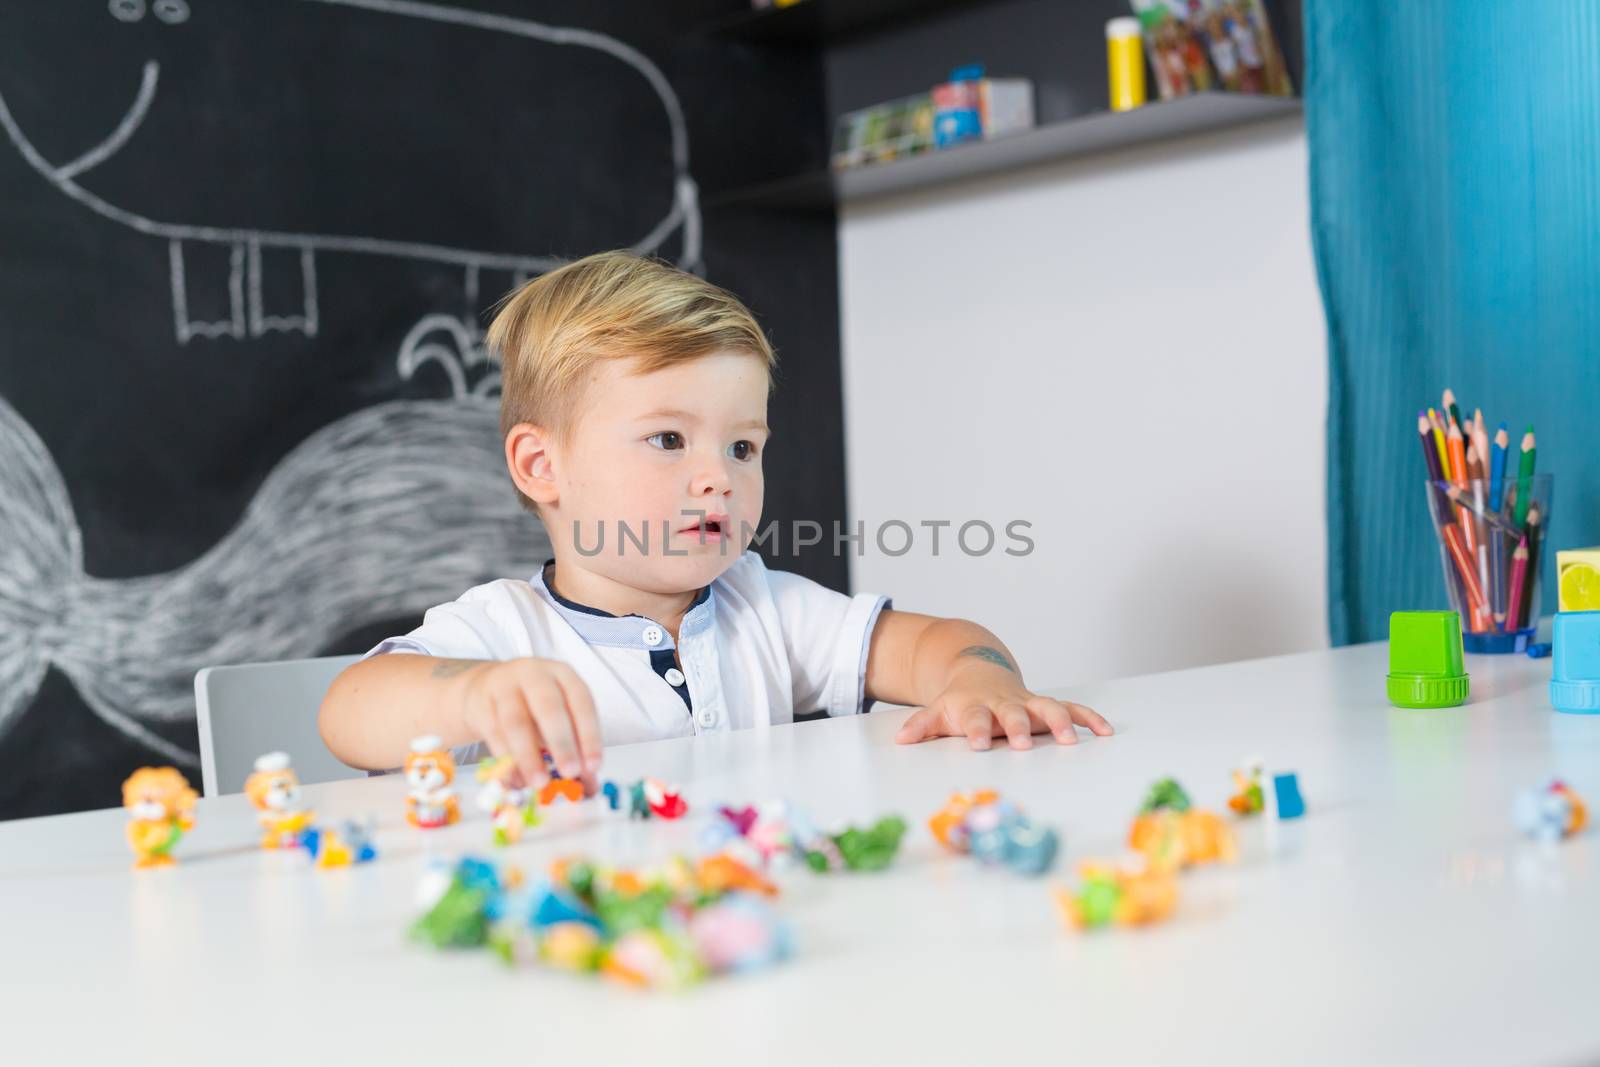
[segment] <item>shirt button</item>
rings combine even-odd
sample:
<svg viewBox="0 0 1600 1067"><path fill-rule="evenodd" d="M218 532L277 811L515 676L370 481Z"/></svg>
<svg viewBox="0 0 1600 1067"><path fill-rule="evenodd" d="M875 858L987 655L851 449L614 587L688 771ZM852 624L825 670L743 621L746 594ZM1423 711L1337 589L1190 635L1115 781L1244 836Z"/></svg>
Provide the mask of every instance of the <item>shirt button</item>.
<svg viewBox="0 0 1600 1067"><path fill-rule="evenodd" d="M669 685L676 687L683 685L685 680L684 674L676 668L670 668L664 672L664 678Z"/></svg>
<svg viewBox="0 0 1600 1067"><path fill-rule="evenodd" d="M698 711L695 716L696 720L701 727L709 729L717 724L718 716L714 709L707 707Z"/></svg>
<svg viewBox="0 0 1600 1067"><path fill-rule="evenodd" d="M651 625L645 628L642 633L642 638L647 645L653 647L659 645L662 641L664 637L663 631L659 627Z"/></svg>

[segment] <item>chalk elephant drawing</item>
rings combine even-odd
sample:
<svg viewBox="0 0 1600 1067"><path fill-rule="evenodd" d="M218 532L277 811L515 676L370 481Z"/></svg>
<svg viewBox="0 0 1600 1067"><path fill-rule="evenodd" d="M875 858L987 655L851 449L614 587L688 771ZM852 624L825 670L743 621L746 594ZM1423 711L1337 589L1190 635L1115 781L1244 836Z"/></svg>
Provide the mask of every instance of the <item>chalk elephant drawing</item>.
<svg viewBox="0 0 1600 1067"><path fill-rule="evenodd" d="M424 261L460 270L468 302L477 303L480 271L499 269L520 278L552 269L562 261L552 256L472 249L368 235L295 231L160 220L118 201L117 194L92 191L81 180L127 148L156 103L161 83L161 64L151 59L145 63L137 92L118 125L102 140L67 163L51 163L28 135L0 92L0 127L26 162L58 191L98 215L166 243L174 329L180 344L199 338L253 339L273 330L316 336L320 316L316 270L318 254L347 253ZM295 3L350 9L381 16L476 30L554 47L584 50L622 65L618 76L638 77L659 102L666 119L672 175L666 214L630 245L638 252L655 254L675 234L680 236L679 265L696 271L702 262L698 191L689 171L687 131L679 99L661 71L638 50L606 34L414 0L289 0ZM229 257L228 316L211 322L190 317L188 249L199 244L226 248ZM262 251L298 254L300 305L292 314L269 314L263 298ZM146 0L109 0L108 14L125 24L151 19L173 26L188 23L199 0Z"/></svg>
<svg viewBox="0 0 1600 1067"><path fill-rule="evenodd" d="M498 369L484 353L479 324L448 314L424 313L398 347L397 372L449 382L448 398L395 400L359 410L317 430L275 464L236 525L200 557L169 572L109 580L84 573L82 535L57 464L33 428L0 397L0 734L31 703L50 666L66 675L99 719L170 760L194 765L195 753L161 735L160 726L191 720L193 672L206 665L279 659L311 654L343 634L386 619L414 615L493 575L529 575L549 554L548 538L519 505L507 479L498 431ZM167 243L177 341L257 338L269 331L318 333L316 257L332 253L406 258L458 269L469 298L483 269L528 275L552 268L555 259L374 237L158 221L85 186L91 172L126 149L157 102L162 70L151 60L125 117L104 140L66 163L52 162L34 145L0 94L0 127L31 168L63 195L105 219ZM444 25L593 52L617 60L643 79L666 113L673 176L668 212L632 246L653 253L676 233L683 267L700 266L700 216L680 104L659 70L634 49L602 34L408 0L280 0ZM195 321L186 310L185 260L196 245L220 246L230 255L230 314L221 321ZM291 315L269 315L260 295L260 258L265 249L299 255L304 304ZM108 13L121 22L183 26L207 0L109 0Z"/></svg>

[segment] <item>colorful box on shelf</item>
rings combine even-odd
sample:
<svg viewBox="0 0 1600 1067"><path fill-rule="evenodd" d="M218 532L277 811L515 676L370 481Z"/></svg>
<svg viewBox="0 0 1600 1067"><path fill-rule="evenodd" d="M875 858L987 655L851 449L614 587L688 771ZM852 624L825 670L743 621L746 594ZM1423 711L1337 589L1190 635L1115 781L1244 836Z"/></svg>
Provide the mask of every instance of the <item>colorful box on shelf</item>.
<svg viewBox="0 0 1600 1067"><path fill-rule="evenodd" d="M999 79L986 77L983 66L974 64L954 70L949 82L934 87L931 95L934 112L934 142L936 147L942 148L970 140L985 140L1033 128L1035 120L1032 82L1025 78Z"/></svg>
<svg viewBox="0 0 1600 1067"><path fill-rule="evenodd" d="M837 119L831 161L834 169L845 169L871 163L885 162L931 150L934 146L934 108L931 95L927 92L847 113Z"/></svg>

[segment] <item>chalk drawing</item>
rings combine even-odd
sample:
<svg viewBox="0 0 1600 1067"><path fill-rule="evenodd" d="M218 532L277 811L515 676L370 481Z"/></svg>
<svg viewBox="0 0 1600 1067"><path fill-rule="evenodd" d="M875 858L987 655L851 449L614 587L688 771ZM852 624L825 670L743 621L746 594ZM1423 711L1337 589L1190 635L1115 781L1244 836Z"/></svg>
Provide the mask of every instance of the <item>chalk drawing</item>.
<svg viewBox="0 0 1600 1067"><path fill-rule="evenodd" d="M182 345L195 338L258 338L271 331L295 331L315 337L319 318L315 257L320 252L367 254L463 267L465 288L475 295L481 269L509 270L520 281L560 265L560 258L476 250L355 235L303 233L159 221L124 208L81 185L78 179L117 154L133 137L150 110L159 88L160 64L149 60L144 66L139 88L124 118L104 140L67 164L55 165L46 159L24 132L0 93L0 128L28 164L63 194L91 211L137 232L168 241L169 276L175 336ZM373 13L467 27L555 45L592 49L621 61L643 78L656 95L668 118L674 179L670 211L632 247L642 254L656 253L674 233L681 233L679 265L693 271L701 268L701 226L698 191L690 172L687 130L679 99L662 72L637 49L602 33L412 0L297 0L306 3L365 10ZM185 244L219 245L229 248L229 317L210 322L189 319ZM269 316L262 305L261 249L297 250L301 271L301 306L297 315ZM163 23L176 24L189 19L189 7L183 0L157 0L150 9ZM145 14L144 0L110 0L109 13L126 23L140 20Z"/></svg>
<svg viewBox="0 0 1600 1067"><path fill-rule="evenodd" d="M452 386L447 399L394 401L359 410L316 431L273 468L237 524L205 554L173 572L107 580L84 574L82 536L59 472L43 441L4 399L0 399L0 617L0 733L30 704L49 666L67 675L96 717L168 759L194 766L195 753L162 737L155 727L193 719L193 674L203 666L284 659L310 655L342 634L386 619L413 616L497 575L531 574L552 552L542 527L519 506L505 470L498 427L498 373L460 321L444 314L419 323L400 350L397 367L406 379L438 367ZM471 370L484 375L473 387Z"/></svg>

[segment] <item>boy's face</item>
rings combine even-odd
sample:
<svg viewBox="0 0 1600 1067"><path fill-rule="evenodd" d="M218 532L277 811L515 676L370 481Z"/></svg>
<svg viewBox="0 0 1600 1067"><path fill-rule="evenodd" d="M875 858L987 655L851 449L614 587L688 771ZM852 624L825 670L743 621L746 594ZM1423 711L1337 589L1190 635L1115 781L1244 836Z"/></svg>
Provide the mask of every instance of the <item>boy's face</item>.
<svg viewBox="0 0 1600 1067"><path fill-rule="evenodd" d="M769 377L764 359L748 353L720 352L656 371L638 374L633 360L610 360L599 364L586 390L569 441L549 445L557 500L544 509L552 540L575 565L631 587L657 593L682 592L708 584L738 559L758 526L764 495L762 460L769 433L766 422ZM623 525L634 537L621 541Z"/></svg>

